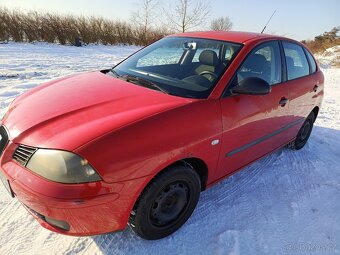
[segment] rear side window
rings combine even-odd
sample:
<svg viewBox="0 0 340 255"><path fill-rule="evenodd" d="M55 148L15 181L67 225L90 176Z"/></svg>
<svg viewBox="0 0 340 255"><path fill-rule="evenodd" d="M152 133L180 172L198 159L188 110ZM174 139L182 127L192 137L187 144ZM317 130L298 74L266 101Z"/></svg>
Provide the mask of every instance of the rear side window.
<svg viewBox="0 0 340 255"><path fill-rule="evenodd" d="M288 42L283 42L283 46L286 60L288 77L288 80L299 78L304 76L309 75L309 65L305 54L302 47L296 44Z"/></svg>
<svg viewBox="0 0 340 255"><path fill-rule="evenodd" d="M311 72L312 73L316 72L316 65L315 61L313 57L309 51L305 49L306 54L310 64Z"/></svg>

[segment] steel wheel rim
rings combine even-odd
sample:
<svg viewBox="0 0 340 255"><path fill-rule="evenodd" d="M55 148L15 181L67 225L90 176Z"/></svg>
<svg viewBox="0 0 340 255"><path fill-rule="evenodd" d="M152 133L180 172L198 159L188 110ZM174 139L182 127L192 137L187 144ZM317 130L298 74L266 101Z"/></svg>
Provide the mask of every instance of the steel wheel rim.
<svg viewBox="0 0 340 255"><path fill-rule="evenodd" d="M180 217L187 208L189 203L189 194L190 196L189 188L187 184L183 182L175 182L170 184L169 184L159 193L154 202L151 209L150 215L151 221L154 226L160 227L164 227L170 225L178 219L181 218Z"/></svg>

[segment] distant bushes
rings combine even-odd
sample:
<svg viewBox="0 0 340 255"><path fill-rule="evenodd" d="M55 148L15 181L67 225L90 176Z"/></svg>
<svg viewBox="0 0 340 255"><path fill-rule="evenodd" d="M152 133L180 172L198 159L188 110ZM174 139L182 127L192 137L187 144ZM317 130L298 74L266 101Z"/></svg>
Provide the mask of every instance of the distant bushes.
<svg viewBox="0 0 340 255"><path fill-rule="evenodd" d="M169 32L162 28L153 28L146 31L139 26L128 23L124 21L118 21L106 19L99 17L90 17L67 15L61 15L50 13L41 13L33 11L27 13L16 10L11 10L4 8L0 8L0 41L32 42L39 41L72 45L75 44L76 38L80 38L83 43L87 44L91 43L98 44L112 44L147 45L161 38Z"/></svg>
<svg viewBox="0 0 340 255"><path fill-rule="evenodd" d="M53 13L42 13L35 11L25 12L17 10L10 10L6 8L0 8L0 41L33 42L41 41L44 42L72 45L76 44L77 37L85 44L108 44L113 45L117 44L140 45L147 45L173 32L169 30L170 25L161 27L157 27L149 25L152 14L152 9L149 5L155 1L156 4L158 0L141 0L143 5L138 7L141 12L134 13L130 22L106 19L101 17L91 17L68 15L61 15ZM335 27L330 31L315 37L314 40L302 40L314 53L323 53L326 49L340 44L340 36L339 38L340 27ZM187 13L188 3L194 4L188 0L179 0L175 2L184 5L184 13L179 15L187 18ZM233 24L228 19L228 24ZM182 10L183 8L175 9L176 10ZM182 30L185 30L183 26Z"/></svg>
<svg viewBox="0 0 340 255"><path fill-rule="evenodd" d="M315 37L314 40L306 40L302 41L302 43L306 44L309 49L314 53L322 53L327 49L334 46L339 45L340 45L340 38L339 34L340 30L340 27L334 27L331 31L323 33L324 34Z"/></svg>

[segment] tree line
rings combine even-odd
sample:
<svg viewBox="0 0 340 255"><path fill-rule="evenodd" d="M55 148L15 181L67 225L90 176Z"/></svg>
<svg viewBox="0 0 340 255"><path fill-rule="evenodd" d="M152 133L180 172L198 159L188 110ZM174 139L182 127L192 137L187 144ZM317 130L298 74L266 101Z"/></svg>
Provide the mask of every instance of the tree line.
<svg viewBox="0 0 340 255"><path fill-rule="evenodd" d="M71 15L62 15L54 13L43 13L35 11L24 12L19 10L10 10L6 8L0 8L0 41L33 42L38 41L74 45L79 38L84 44L111 44L147 45L169 34L177 32L185 32L199 28L217 30L230 30L232 27L232 23L228 17L220 17L211 21L209 20L210 10L210 5L209 1L197 0L176 0L169 3L158 0L143 0L136 6L136 10L132 12L129 21L113 20L100 17L91 17Z"/></svg>
<svg viewBox="0 0 340 255"><path fill-rule="evenodd" d="M321 53L325 51L327 49L334 46L340 45L340 27L335 27L329 31L315 37L314 40L303 40L302 43L303 43L314 53Z"/></svg>
<svg viewBox="0 0 340 255"><path fill-rule="evenodd" d="M116 21L107 19L100 17L90 17L67 15L61 15L50 13L41 13L34 11L25 13L17 10L10 10L2 8L0 11L0 41L31 42L39 41L53 43L68 44L73 45L78 37L83 43L88 44L92 43L97 44L124 44L145 45L162 37L168 32L160 28L156 29L149 29L147 32L148 41L145 40L144 32L139 28L125 21Z"/></svg>

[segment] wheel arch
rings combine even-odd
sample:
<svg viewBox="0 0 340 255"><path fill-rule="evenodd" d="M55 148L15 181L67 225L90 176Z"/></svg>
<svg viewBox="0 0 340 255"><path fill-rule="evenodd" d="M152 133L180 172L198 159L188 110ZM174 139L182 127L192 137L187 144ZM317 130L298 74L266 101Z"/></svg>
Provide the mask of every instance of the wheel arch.
<svg viewBox="0 0 340 255"><path fill-rule="evenodd" d="M176 161L170 164L157 173L149 182L148 184L156 177L163 172L168 170L171 167L177 165L184 165L188 166L195 171L198 175L200 179L201 183L201 191L205 190L207 186L208 174L208 167L206 163L202 159L195 157L187 157L189 158L184 158Z"/></svg>
<svg viewBox="0 0 340 255"><path fill-rule="evenodd" d="M314 121L314 123L318 115L319 111L319 107L317 106L315 106L312 111L313 112L315 116Z"/></svg>
<svg viewBox="0 0 340 255"><path fill-rule="evenodd" d="M198 175L201 181L201 191L205 190L207 186L208 174L208 167L206 163L201 159L196 157L191 157L187 158L184 158L173 162L164 167L150 178L141 189L141 190L135 200L133 207L137 204L140 197L143 193L143 192L150 184L156 177L165 171L167 171L170 167L178 165L184 165L188 166L194 170Z"/></svg>
<svg viewBox="0 0 340 255"><path fill-rule="evenodd" d="M208 167L204 160L201 159L197 157L187 157L189 158L184 158L180 159L168 164L159 171L157 171L147 183L143 189L141 190L143 190L159 175L173 166L180 165L185 165L190 167L191 168L199 175L201 183L201 191L205 190L207 186L208 175L209 175Z"/></svg>
<svg viewBox="0 0 340 255"><path fill-rule="evenodd" d="M201 191L203 191L205 190L207 186L208 174L208 167L207 165L202 159L193 157L194 158L186 158L181 160L180 162L181 162L188 165L199 175L201 182Z"/></svg>
<svg viewBox="0 0 340 255"><path fill-rule="evenodd" d="M207 186L207 182L209 174L208 166L207 165L205 161L200 158L196 157L188 157L186 158L178 159L172 163L168 163L165 167L161 167L161 170L155 172L155 174L150 176L149 177L140 188L139 190L132 201L130 205L130 210L128 210L128 214L126 216L126 221L128 224L128 220L130 215L134 210L134 209L138 204L143 193L156 177L165 171L166 171L171 167L177 165L184 165L188 166L194 170L198 175L201 181L201 191L205 190Z"/></svg>

